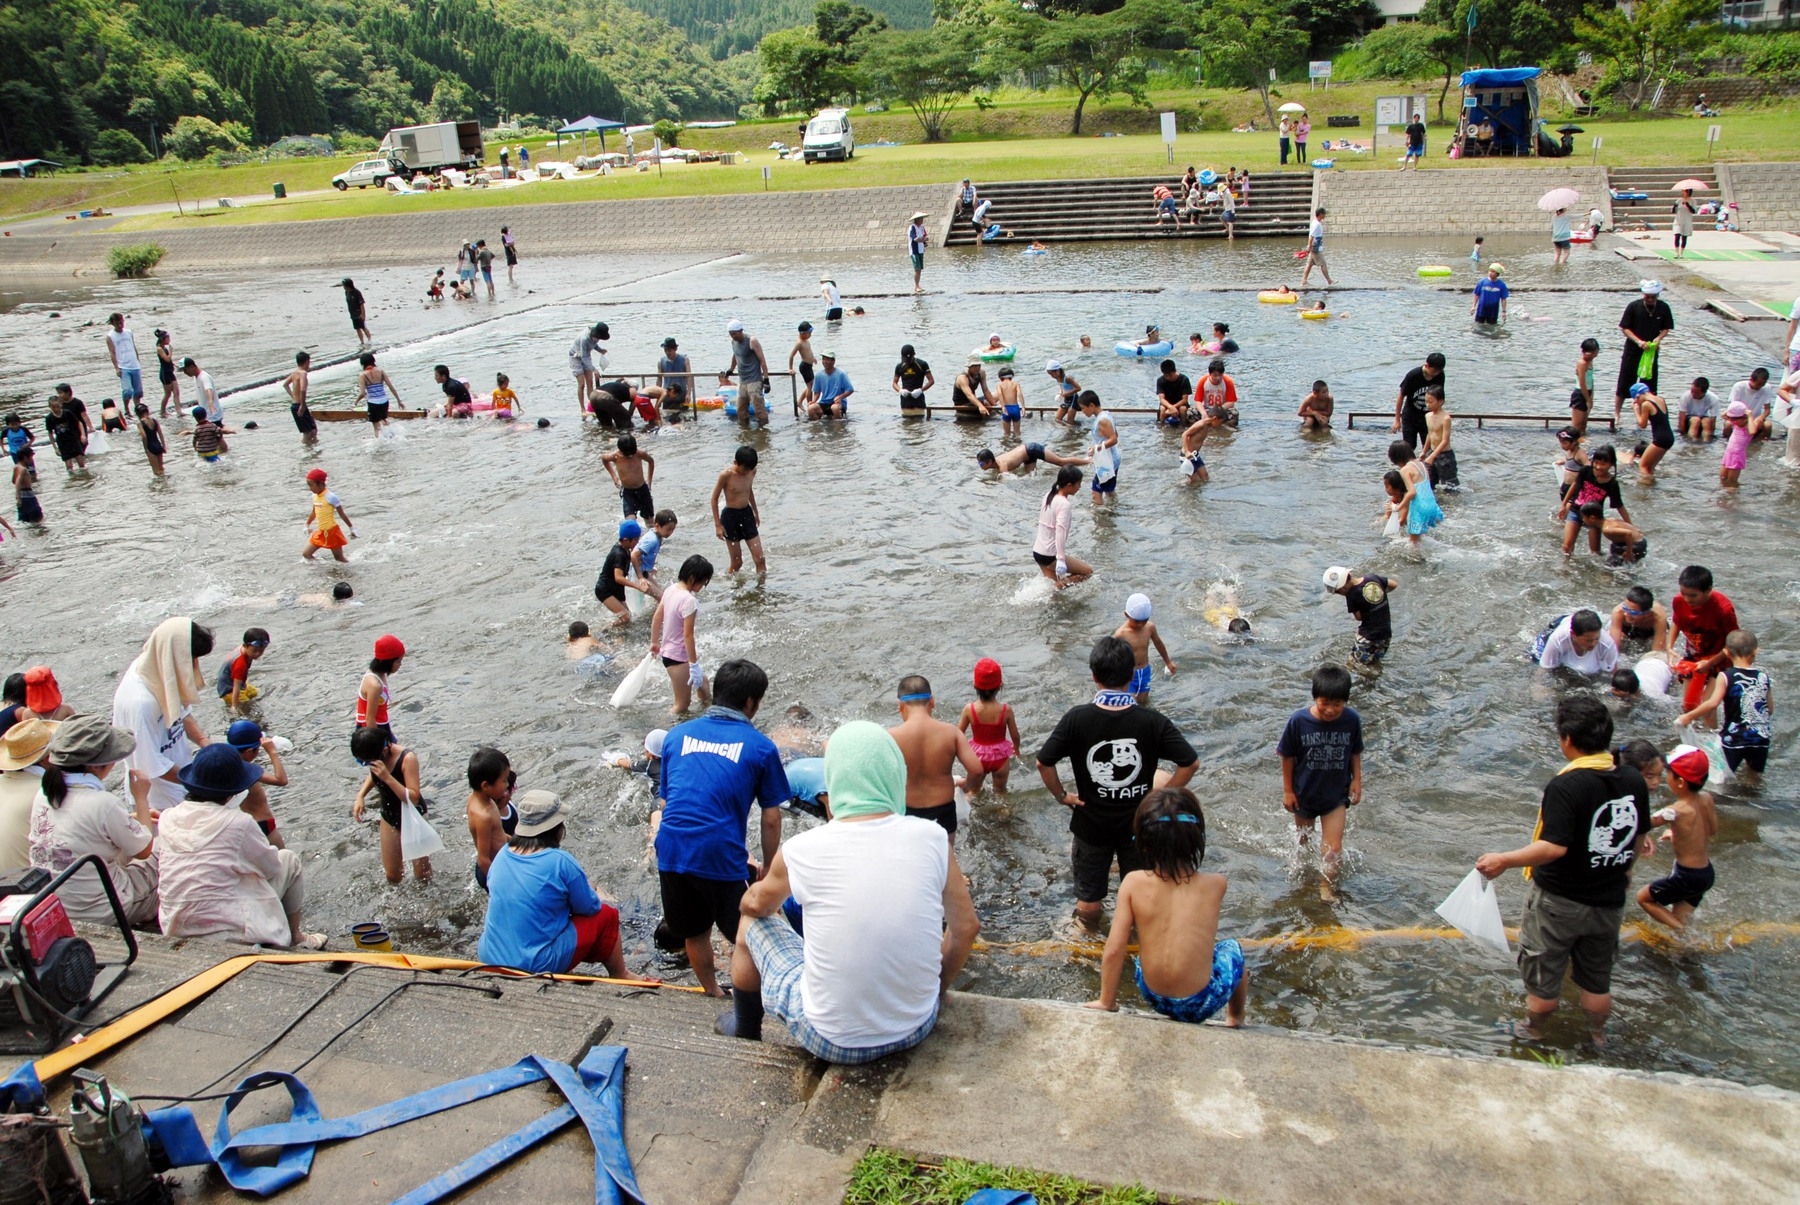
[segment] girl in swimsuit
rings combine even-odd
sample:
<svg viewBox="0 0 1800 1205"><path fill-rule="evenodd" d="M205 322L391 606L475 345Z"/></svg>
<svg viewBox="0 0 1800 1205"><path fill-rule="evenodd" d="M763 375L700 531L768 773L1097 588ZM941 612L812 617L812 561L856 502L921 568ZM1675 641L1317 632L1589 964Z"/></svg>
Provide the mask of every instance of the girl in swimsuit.
<svg viewBox="0 0 1800 1205"><path fill-rule="evenodd" d="M373 657L361 682L355 706L356 728L374 727L381 730L390 742L394 739L389 722L389 705L391 698L389 676L402 664L406 651L402 641L390 634L384 634L376 640Z"/></svg>
<svg viewBox="0 0 1800 1205"><path fill-rule="evenodd" d="M154 332L156 341L155 350L158 358L159 378L164 390L159 415L169 415L171 404L178 415L181 411L179 386L169 331L159 329Z"/></svg>
<svg viewBox="0 0 1800 1205"><path fill-rule="evenodd" d="M359 728L351 743L352 753L369 771L354 800L352 814L357 824L362 822L367 798L372 791L377 797L380 819L379 829L381 858L385 877L390 884L401 883L404 873L403 850L401 838L402 807L415 806L423 813L431 803L421 793L419 761L416 754L400 746L380 730ZM428 882L434 874L429 857L413 860L414 878L420 882Z"/></svg>
<svg viewBox="0 0 1800 1205"><path fill-rule="evenodd" d="M995 794L1003 797L1006 792L1011 761L1022 743L1015 719L1008 705L997 702L997 696L1003 685L1002 669L998 663L987 657L976 663L973 681L979 700L965 705L958 724L959 729L969 733L972 747L981 764L982 772L968 777L961 785L965 794L972 795L979 791L985 776L992 776Z"/></svg>
<svg viewBox="0 0 1800 1205"><path fill-rule="evenodd" d="M166 451L166 447L160 423L157 419L150 417L148 406L142 402L137 402L135 407L140 437L147 459L151 466L155 476L163 476L163 457Z"/></svg>
<svg viewBox="0 0 1800 1205"><path fill-rule="evenodd" d="M383 369L377 368L374 353L365 353L360 357L361 371L359 375L357 402L366 403L369 422L377 433L388 420L390 402L400 402L399 394Z"/></svg>
<svg viewBox="0 0 1800 1205"><path fill-rule="evenodd" d="M1582 434L1572 425L1559 431L1557 435L1560 451L1555 463L1560 472L1560 485L1558 491L1559 504L1582 469L1590 463L1587 453L1581 446Z"/></svg>
<svg viewBox="0 0 1800 1205"><path fill-rule="evenodd" d="M1666 401L1651 391L1648 385L1640 382L1631 386L1630 392L1639 428L1649 427L1651 434L1650 445L1638 459L1638 468L1641 480L1646 483L1654 481L1654 467L1675 443Z"/></svg>

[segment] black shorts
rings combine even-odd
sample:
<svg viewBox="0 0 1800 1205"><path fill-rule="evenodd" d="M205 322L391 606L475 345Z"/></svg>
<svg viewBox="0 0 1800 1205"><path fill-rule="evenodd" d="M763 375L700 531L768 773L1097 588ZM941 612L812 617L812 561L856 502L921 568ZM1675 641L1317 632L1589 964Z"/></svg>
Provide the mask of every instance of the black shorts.
<svg viewBox="0 0 1800 1205"><path fill-rule="evenodd" d="M1340 809L1348 807L1348 800L1340 798L1334 802L1327 802L1323 800L1309 800L1302 798L1297 798L1295 814L1300 818L1311 821L1320 819Z"/></svg>
<svg viewBox="0 0 1800 1205"><path fill-rule="evenodd" d="M759 532L752 508L733 508L727 507L721 513L721 521L727 541L734 543L758 538Z"/></svg>
<svg viewBox="0 0 1800 1205"><path fill-rule="evenodd" d="M679 665L685 665L690 663L684 661L664 656L660 659L664 667L667 668Z"/></svg>
<svg viewBox="0 0 1800 1205"><path fill-rule="evenodd" d="M802 380L810 387L814 379L814 365L810 362L804 361L800 361L798 367L799 373Z"/></svg>
<svg viewBox="0 0 1800 1205"><path fill-rule="evenodd" d="M509 266L515 266L518 261L516 248L510 245L504 247L505 262Z"/></svg>
<svg viewBox="0 0 1800 1205"><path fill-rule="evenodd" d="M716 926L727 940L735 942L741 917L740 906L742 897L750 884L748 880L713 880L686 873L659 872L661 898L665 921L673 935L683 940L704 937Z"/></svg>
<svg viewBox="0 0 1800 1205"><path fill-rule="evenodd" d="M1112 865L1116 857L1120 879L1133 870L1143 869L1132 835L1126 833L1114 842L1099 844L1089 842L1077 836L1071 836L1071 857L1072 877L1078 903L1100 903L1107 894Z"/></svg>
<svg viewBox="0 0 1800 1205"><path fill-rule="evenodd" d="M1622 543L1613 542L1609 544L1609 554L1608 563L1613 565L1643 561L1647 555L1647 538L1640 538L1628 546Z"/></svg>
<svg viewBox="0 0 1800 1205"><path fill-rule="evenodd" d="M1648 377L1640 377L1638 371L1642 350L1636 343L1628 343L1622 358L1616 386L1616 397L1628 397L1631 386L1641 380L1648 385L1651 392L1657 392L1657 371L1653 371Z"/></svg>
<svg viewBox="0 0 1800 1205"><path fill-rule="evenodd" d="M843 311L841 307L830 307L826 313L826 317L827 321L841 321L843 317Z"/></svg>
<svg viewBox="0 0 1800 1205"><path fill-rule="evenodd" d="M650 485L620 488L624 516L638 515L647 521L654 516L655 512Z"/></svg>
<svg viewBox="0 0 1800 1205"><path fill-rule="evenodd" d="M367 402L367 419L372 424L377 424L388 419L389 402Z"/></svg>
<svg viewBox="0 0 1800 1205"><path fill-rule="evenodd" d="M304 410L297 404L290 404L290 411L298 431L303 434L314 432L317 428L316 421L309 410Z"/></svg>
<svg viewBox="0 0 1800 1205"><path fill-rule="evenodd" d="M1454 450L1446 448L1427 466L1429 480L1434 489L1443 486L1460 486L1459 469Z"/></svg>
<svg viewBox="0 0 1800 1205"><path fill-rule="evenodd" d="M1034 550L1032 554L1035 561L1040 567L1047 568L1055 567L1056 562L1056 556L1038 553Z"/></svg>
<svg viewBox="0 0 1800 1205"><path fill-rule="evenodd" d="M954 801L943 804L922 808L907 807L906 811L907 815L936 823L953 837L959 825Z"/></svg>
<svg viewBox="0 0 1800 1205"><path fill-rule="evenodd" d="M1670 875L1653 881L1648 888L1651 900L1664 907L1686 904L1697 907L1714 884L1715 872L1710 864L1701 868L1691 868L1677 864Z"/></svg>
<svg viewBox="0 0 1800 1205"><path fill-rule="evenodd" d="M625 601L625 588L617 582L607 573L603 570L601 575L596 582L594 592L596 599L604 603L609 599L615 599L621 603Z"/></svg>
<svg viewBox="0 0 1800 1205"><path fill-rule="evenodd" d="M1577 389L1570 392L1569 407L1573 410L1587 411L1589 408L1587 398L1583 391Z"/></svg>
<svg viewBox="0 0 1800 1205"><path fill-rule="evenodd" d="M1765 770L1769 749L1768 744L1754 746L1722 746L1721 750L1729 768L1735 772L1742 765L1747 763L1751 769L1761 775Z"/></svg>

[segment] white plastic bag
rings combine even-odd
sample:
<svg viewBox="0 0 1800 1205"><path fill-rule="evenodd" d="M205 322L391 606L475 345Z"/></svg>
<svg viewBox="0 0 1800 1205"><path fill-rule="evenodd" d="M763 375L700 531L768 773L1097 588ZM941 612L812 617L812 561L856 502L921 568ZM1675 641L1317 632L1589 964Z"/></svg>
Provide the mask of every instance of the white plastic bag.
<svg viewBox="0 0 1800 1205"><path fill-rule="evenodd" d="M1396 509L1389 514L1383 529L1383 534L1390 537L1395 537L1403 535L1400 524L1400 511Z"/></svg>
<svg viewBox="0 0 1800 1205"><path fill-rule="evenodd" d="M401 807L401 846L403 859L410 861L428 857L443 850L445 846L440 836L412 803L404 803Z"/></svg>
<svg viewBox="0 0 1800 1205"><path fill-rule="evenodd" d="M90 432L86 450L89 455L109 454L112 450L110 444L103 432L99 430L94 430Z"/></svg>
<svg viewBox="0 0 1800 1205"><path fill-rule="evenodd" d="M1706 754L1710 764L1710 770L1706 785L1714 789L1719 789L1735 781L1736 777L1724 758L1719 734L1713 730L1699 728L1691 725L1681 729L1682 742L1693 746Z"/></svg>
<svg viewBox="0 0 1800 1205"><path fill-rule="evenodd" d="M626 599L628 612L633 619L641 617L654 608L654 603L649 594L636 589L626 589Z"/></svg>
<svg viewBox="0 0 1800 1205"><path fill-rule="evenodd" d="M649 675L657 661L657 654L651 651L623 680L613 694L610 701L611 707L618 708L631 705L643 690Z"/></svg>
<svg viewBox="0 0 1800 1205"><path fill-rule="evenodd" d="M1471 870L1447 899L1436 908L1436 913L1474 943L1510 958L1511 951L1500 911L1497 895L1492 883L1477 870Z"/></svg>

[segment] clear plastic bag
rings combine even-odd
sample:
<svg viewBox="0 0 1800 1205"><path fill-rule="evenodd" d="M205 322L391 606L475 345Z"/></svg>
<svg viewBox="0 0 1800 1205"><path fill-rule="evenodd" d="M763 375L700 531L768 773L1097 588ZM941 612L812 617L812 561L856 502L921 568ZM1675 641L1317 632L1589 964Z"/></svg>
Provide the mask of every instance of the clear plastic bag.
<svg viewBox="0 0 1800 1205"><path fill-rule="evenodd" d="M401 824L400 828L402 857L408 861L426 858L446 848L441 838L415 805L406 803L401 805Z"/></svg>
<svg viewBox="0 0 1800 1205"><path fill-rule="evenodd" d="M1511 951L1493 884L1477 870L1471 870L1447 899L1436 908L1436 913L1475 944L1510 958Z"/></svg>
<svg viewBox="0 0 1800 1205"><path fill-rule="evenodd" d="M1735 781L1736 777L1724 758L1719 734L1715 730L1699 728L1691 725L1681 729L1682 742L1698 749L1707 755L1710 768L1706 786L1719 789Z"/></svg>

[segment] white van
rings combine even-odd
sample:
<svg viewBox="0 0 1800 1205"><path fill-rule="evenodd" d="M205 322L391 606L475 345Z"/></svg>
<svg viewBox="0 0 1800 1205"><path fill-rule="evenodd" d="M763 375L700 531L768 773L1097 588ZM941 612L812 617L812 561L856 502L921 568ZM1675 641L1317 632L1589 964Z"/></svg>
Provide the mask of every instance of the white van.
<svg viewBox="0 0 1800 1205"><path fill-rule="evenodd" d="M805 162L829 159L848 160L854 157L855 146L849 110L837 108L823 110L810 120L805 131L802 150Z"/></svg>
<svg viewBox="0 0 1800 1205"><path fill-rule="evenodd" d="M331 184L340 191L345 191L350 187L365 188L371 185L382 187L387 178L396 173L392 164L386 157L362 161L332 179Z"/></svg>

